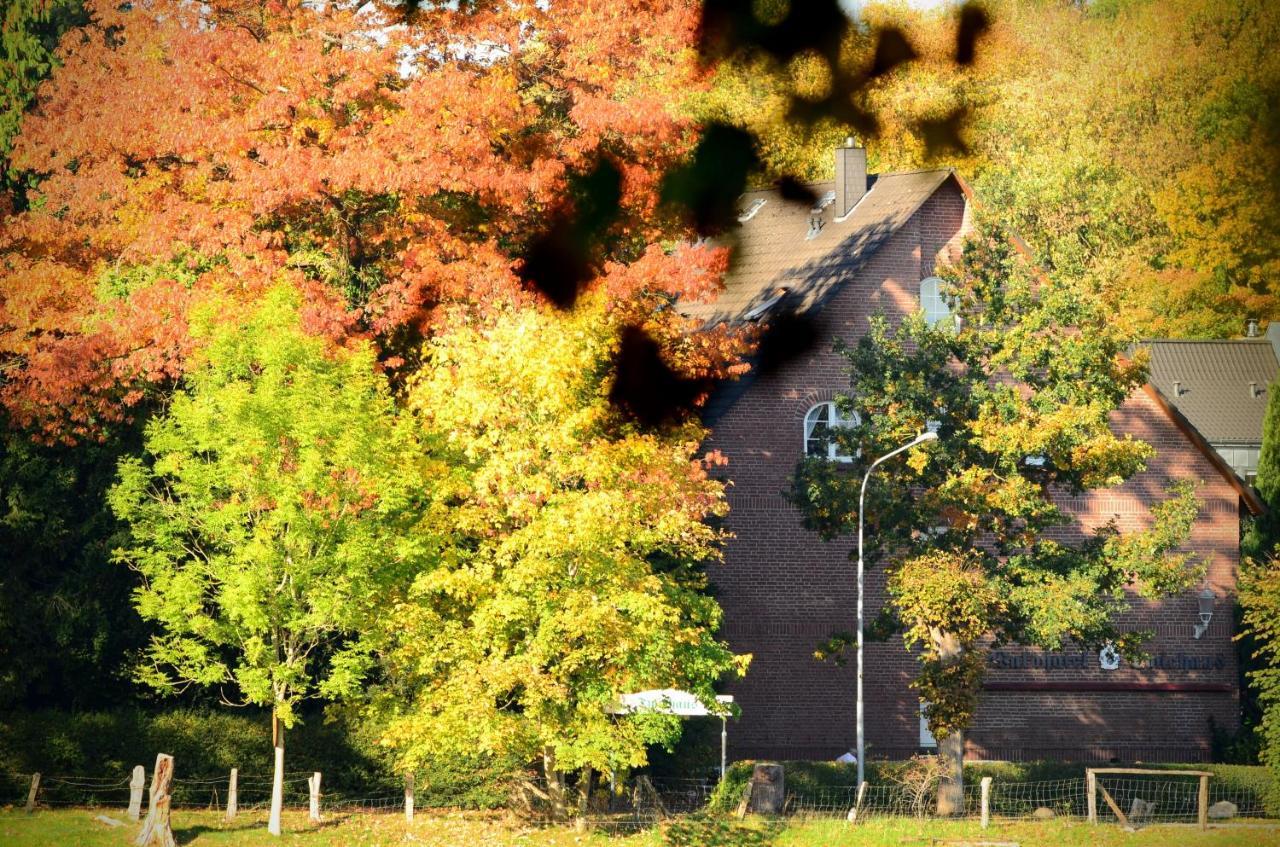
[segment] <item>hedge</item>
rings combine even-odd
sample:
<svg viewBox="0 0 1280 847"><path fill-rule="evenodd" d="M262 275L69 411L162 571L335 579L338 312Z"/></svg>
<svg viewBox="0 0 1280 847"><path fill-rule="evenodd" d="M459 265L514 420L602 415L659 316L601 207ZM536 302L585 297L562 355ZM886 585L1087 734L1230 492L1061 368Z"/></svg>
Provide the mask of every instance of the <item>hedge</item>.
<svg viewBox="0 0 1280 847"><path fill-rule="evenodd" d="M269 776L273 765L269 714L251 711L221 712L187 709L152 712L137 708L97 712L30 711L0 713L0 773L25 774L38 771L43 774L95 778L125 776L139 763L150 771L158 751L174 755L178 780L225 777L232 767L239 768L242 778ZM403 788L403 776L395 774L367 731L337 722L327 722L317 713L286 734L286 770L292 772L322 771L324 791L349 797L367 797L391 794ZM506 803L507 794L497 769L470 771L442 764L416 775L418 805L490 808ZM0 796L0 805L14 799Z"/></svg>
<svg viewBox="0 0 1280 847"><path fill-rule="evenodd" d="M1167 770L1192 769L1212 772L1214 781L1230 789L1252 796L1265 804L1270 814L1280 814L1280 787L1269 769L1262 766L1219 764L1141 763L1134 767ZM996 781L1024 783L1084 778L1086 768L1108 765L1045 761L1026 762L966 762L964 768L965 782L976 782L988 775ZM848 787L856 784L856 766L822 761L783 761L787 792L801 798L819 796L823 789ZM711 802L713 808L727 812L737 806L750 778L755 761L738 761L729 766L724 780L714 792ZM884 784L906 764L902 762L870 761L865 766L865 779L872 784Z"/></svg>

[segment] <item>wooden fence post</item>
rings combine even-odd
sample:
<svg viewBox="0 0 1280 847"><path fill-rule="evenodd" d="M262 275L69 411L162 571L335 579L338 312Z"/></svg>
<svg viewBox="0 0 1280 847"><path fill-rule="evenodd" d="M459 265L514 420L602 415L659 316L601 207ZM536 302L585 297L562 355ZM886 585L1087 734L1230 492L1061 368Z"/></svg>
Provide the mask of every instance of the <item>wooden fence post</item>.
<svg viewBox="0 0 1280 847"><path fill-rule="evenodd" d="M1097 824L1096 773L1091 769L1086 769L1086 790L1087 812L1087 819L1090 824Z"/></svg>
<svg viewBox="0 0 1280 847"><path fill-rule="evenodd" d="M1203 774L1199 779L1198 806L1198 822L1201 829L1206 831L1208 824L1208 783L1209 777Z"/></svg>
<svg viewBox="0 0 1280 847"><path fill-rule="evenodd" d="M320 822L320 817L319 804L320 798L321 772L314 772L312 776L308 779L309 795L309 819L313 822Z"/></svg>
<svg viewBox="0 0 1280 847"><path fill-rule="evenodd" d="M414 814L414 775L411 773L405 776L404 800L405 816L407 822L412 823Z"/></svg>
<svg viewBox="0 0 1280 847"><path fill-rule="evenodd" d="M25 808L26 812L32 812L35 810L38 791L41 778L41 774L37 772L32 774L31 783Z"/></svg>
<svg viewBox="0 0 1280 847"><path fill-rule="evenodd" d="M161 753L157 755L150 791L149 804L149 813L135 842L136 847L150 847L154 845L161 847L175 847L175 842L171 827L170 815L171 797L171 786L174 769L174 758L170 755Z"/></svg>
<svg viewBox="0 0 1280 847"><path fill-rule="evenodd" d="M992 781L992 777L987 776L981 779L980 787L981 797L980 824L983 829L988 828L990 817L990 793Z"/></svg>
<svg viewBox="0 0 1280 847"><path fill-rule="evenodd" d="M127 813L129 819L136 822L140 819L142 797L145 784L145 767L139 764L133 770L130 782L130 798Z"/></svg>
<svg viewBox="0 0 1280 847"><path fill-rule="evenodd" d="M230 772L226 811L226 820L231 821L236 817L238 810L238 768L232 768Z"/></svg>

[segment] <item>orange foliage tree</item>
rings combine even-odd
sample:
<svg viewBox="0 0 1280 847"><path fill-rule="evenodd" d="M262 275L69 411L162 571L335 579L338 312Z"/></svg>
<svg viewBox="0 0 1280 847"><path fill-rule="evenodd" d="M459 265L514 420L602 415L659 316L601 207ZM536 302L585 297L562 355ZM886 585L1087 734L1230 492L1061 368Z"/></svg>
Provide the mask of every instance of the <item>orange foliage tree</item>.
<svg viewBox="0 0 1280 847"><path fill-rule="evenodd" d="M340 343L357 336L375 339L384 368L406 369L443 303L465 302L481 308L533 299L522 257L550 223L591 202L591 174L611 176L618 203L583 254L586 278L653 324L652 299L696 295L716 286L726 260L721 250L684 241L681 220L659 207L660 176L692 146L695 127L672 106L680 92L705 84L696 57L697 4L691 0L537 3L478 0L445 6L287 0L155 0L123 6L109 0L88 0L90 23L63 36L60 67L42 88L14 143L13 165L39 177L28 210L6 217L0 230L0 401L11 420L50 442L95 437L127 418L181 377L192 344L185 324L192 306L214 295L247 304L280 279L291 281L305 293L307 327ZM679 331L672 309L655 335L675 366L706 373L724 370L737 342Z"/></svg>

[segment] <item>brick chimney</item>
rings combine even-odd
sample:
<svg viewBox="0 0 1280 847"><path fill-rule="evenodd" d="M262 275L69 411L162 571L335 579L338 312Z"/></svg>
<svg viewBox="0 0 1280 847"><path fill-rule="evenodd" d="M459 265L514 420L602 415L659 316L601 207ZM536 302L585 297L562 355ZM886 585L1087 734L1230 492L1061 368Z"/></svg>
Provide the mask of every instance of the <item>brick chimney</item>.
<svg viewBox="0 0 1280 847"><path fill-rule="evenodd" d="M849 136L843 146L835 149L835 203L834 216L837 220L847 216L854 206L867 193L867 162L865 149L854 146L854 139Z"/></svg>

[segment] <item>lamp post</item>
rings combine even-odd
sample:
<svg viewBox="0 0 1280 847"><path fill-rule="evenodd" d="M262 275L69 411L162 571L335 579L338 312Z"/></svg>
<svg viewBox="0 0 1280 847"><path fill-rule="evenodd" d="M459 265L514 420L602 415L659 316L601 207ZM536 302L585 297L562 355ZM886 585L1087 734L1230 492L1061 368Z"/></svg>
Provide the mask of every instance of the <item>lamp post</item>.
<svg viewBox="0 0 1280 847"><path fill-rule="evenodd" d="M865 474L860 493L858 516L857 614L856 652L857 656L856 705L856 730L857 782L859 787L863 784L865 763L864 734L863 669L863 651L864 561L864 550L863 535L865 494L870 477L875 468L887 460L921 444L938 438L936 431L931 430L921 434L911 441L874 461Z"/></svg>

